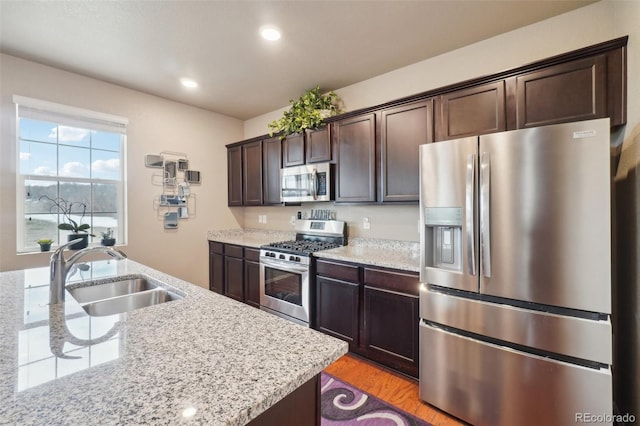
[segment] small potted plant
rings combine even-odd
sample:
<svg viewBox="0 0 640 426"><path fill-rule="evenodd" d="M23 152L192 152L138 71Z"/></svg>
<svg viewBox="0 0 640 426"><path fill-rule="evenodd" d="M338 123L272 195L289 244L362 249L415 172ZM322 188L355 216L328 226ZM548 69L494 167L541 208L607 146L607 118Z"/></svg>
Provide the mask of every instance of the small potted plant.
<svg viewBox="0 0 640 426"><path fill-rule="evenodd" d="M64 222L58 225L58 229L72 232L67 236L67 241L71 241L80 238L83 240L68 247L72 250L78 250L88 247L88 236L94 236L88 232L90 225L81 223L86 213L87 204L80 202L70 202L60 197L54 199L46 195L42 195L39 200L46 199L53 203L50 209L51 214L56 210L62 213ZM72 214L81 216L77 221L71 218Z"/></svg>
<svg viewBox="0 0 640 426"><path fill-rule="evenodd" d="M114 246L116 241L116 240L113 236L113 231L111 228L107 228L107 230L103 232L101 232L102 237L101 241L101 245L106 246Z"/></svg>
<svg viewBox="0 0 640 426"><path fill-rule="evenodd" d="M325 94L320 93L320 86L307 91L296 101L290 100L291 106L289 110L283 113L283 117L268 124L271 136L276 133L280 133L280 139L284 139L288 135L304 133L305 129L315 129L322 126L325 118L335 115L340 113L339 102L338 96L332 91Z"/></svg>
<svg viewBox="0 0 640 426"><path fill-rule="evenodd" d="M40 239L36 242L40 245L40 248L41 252L46 252L50 250L51 249L51 245L53 242L53 240L51 239Z"/></svg>

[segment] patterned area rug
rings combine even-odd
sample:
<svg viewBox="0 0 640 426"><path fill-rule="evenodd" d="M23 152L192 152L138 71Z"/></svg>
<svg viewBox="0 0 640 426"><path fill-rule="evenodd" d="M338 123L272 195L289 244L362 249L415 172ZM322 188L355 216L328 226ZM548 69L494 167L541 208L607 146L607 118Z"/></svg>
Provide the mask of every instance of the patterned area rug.
<svg viewBox="0 0 640 426"><path fill-rule="evenodd" d="M433 426L428 423L390 405L352 386L347 384L324 372L321 375L321 409L322 417L321 422L322 426Z"/></svg>

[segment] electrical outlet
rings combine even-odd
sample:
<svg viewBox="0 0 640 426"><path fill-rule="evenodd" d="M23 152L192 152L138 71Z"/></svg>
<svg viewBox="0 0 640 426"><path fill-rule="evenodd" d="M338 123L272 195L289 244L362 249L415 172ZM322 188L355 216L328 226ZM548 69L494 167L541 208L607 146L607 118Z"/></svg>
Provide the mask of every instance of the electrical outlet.
<svg viewBox="0 0 640 426"><path fill-rule="evenodd" d="M368 217L364 217L363 220L363 229L370 229L370 222Z"/></svg>
<svg viewBox="0 0 640 426"><path fill-rule="evenodd" d="M266 224L267 222L267 215L263 215L262 218L263 216L263 223Z"/></svg>
<svg viewBox="0 0 640 426"><path fill-rule="evenodd" d="M295 216L291 216L290 219L290 224L293 226L295 226L296 222L296 218Z"/></svg>

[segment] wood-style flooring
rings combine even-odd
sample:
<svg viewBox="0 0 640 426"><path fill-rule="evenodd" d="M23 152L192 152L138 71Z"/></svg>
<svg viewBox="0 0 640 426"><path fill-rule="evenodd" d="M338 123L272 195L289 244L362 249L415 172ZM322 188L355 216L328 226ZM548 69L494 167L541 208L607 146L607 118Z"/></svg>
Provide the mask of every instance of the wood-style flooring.
<svg viewBox="0 0 640 426"><path fill-rule="evenodd" d="M466 424L429 405L420 400L418 394L418 382L405 376L398 374L362 359L348 354L343 356L325 369L326 372L378 398L436 426L457 426Z"/></svg>

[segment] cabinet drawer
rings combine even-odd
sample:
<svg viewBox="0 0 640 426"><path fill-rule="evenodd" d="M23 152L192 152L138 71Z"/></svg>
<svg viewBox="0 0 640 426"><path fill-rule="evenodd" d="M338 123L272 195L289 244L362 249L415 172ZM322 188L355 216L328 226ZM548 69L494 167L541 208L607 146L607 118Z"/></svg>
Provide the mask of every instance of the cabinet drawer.
<svg viewBox="0 0 640 426"><path fill-rule="evenodd" d="M240 258L243 258L243 247L241 246L225 244L225 255L228 256Z"/></svg>
<svg viewBox="0 0 640 426"><path fill-rule="evenodd" d="M367 285L398 292L405 293L410 295L419 296L419 277L417 274L405 273L383 270L370 268L364 268L364 283Z"/></svg>
<svg viewBox="0 0 640 426"><path fill-rule="evenodd" d="M246 260L255 261L255 262L259 262L259 260L260 250L251 248L245 247L244 252L244 256Z"/></svg>
<svg viewBox="0 0 640 426"><path fill-rule="evenodd" d="M210 253L223 254L224 252L223 244L218 242L209 241L209 251Z"/></svg>
<svg viewBox="0 0 640 426"><path fill-rule="evenodd" d="M317 274L345 281L355 282L359 282L359 267L354 265L350 265L339 263L317 260L316 269Z"/></svg>

